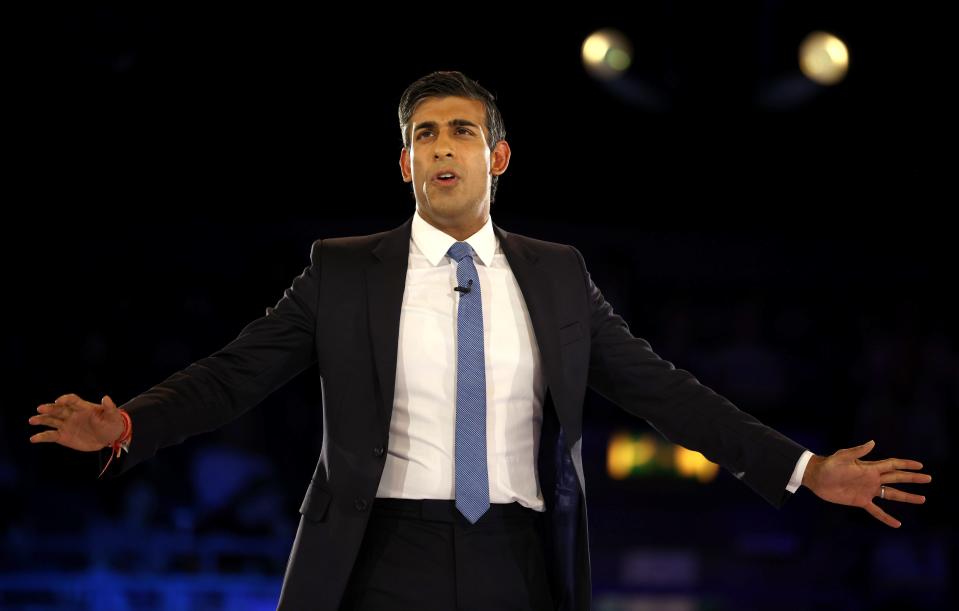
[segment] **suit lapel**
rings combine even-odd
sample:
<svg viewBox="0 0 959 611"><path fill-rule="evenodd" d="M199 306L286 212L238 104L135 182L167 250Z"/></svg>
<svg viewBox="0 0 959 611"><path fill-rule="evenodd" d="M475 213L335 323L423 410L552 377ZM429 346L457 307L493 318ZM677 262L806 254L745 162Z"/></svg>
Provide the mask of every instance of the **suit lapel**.
<svg viewBox="0 0 959 611"><path fill-rule="evenodd" d="M408 262L412 220L412 215L406 222L385 234L372 251L373 260L366 272L368 313L374 361L381 394L380 416L387 427L390 420L394 396L400 319ZM529 245L493 223L493 229L521 290L528 309L542 360L547 385L552 388L561 383L558 340L549 277L538 267L539 256ZM558 399L564 393L553 393L554 402L561 410Z"/></svg>
<svg viewBox="0 0 959 611"><path fill-rule="evenodd" d="M369 322L374 361L381 394L380 417L389 425L394 396L400 317L408 264L412 219L412 215L407 221L397 228L386 233L372 251L374 258L366 273Z"/></svg>
<svg viewBox="0 0 959 611"><path fill-rule="evenodd" d="M554 303L555 295L549 273L540 263L539 255L527 242L493 224L494 232L499 239L500 244L523 295L533 328L541 359L547 388L553 388L562 383L560 357ZM555 404L559 411L567 407L560 397L565 397L566 393L557 393L552 393Z"/></svg>

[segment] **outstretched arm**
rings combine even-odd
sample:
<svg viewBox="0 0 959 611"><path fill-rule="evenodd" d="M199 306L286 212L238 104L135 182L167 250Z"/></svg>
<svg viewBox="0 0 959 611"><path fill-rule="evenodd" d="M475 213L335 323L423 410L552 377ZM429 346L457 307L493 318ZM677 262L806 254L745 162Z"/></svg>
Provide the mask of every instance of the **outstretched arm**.
<svg viewBox="0 0 959 611"><path fill-rule="evenodd" d="M571 246L584 278L590 318L589 387L625 411L644 419L669 441L701 453L709 460L722 466L775 507L780 509L799 485L791 486L791 476L799 470L806 448L745 412L704 384L689 372L660 357L645 339L633 335L624 319L615 312L592 280L580 252Z"/></svg>
<svg viewBox="0 0 959 611"><path fill-rule="evenodd" d="M115 477L154 455L159 449L176 444L193 435L214 430L242 415L303 370L316 363L315 328L321 270L321 240L316 240L311 248L310 263L285 291L275 307L267 308L266 315L249 323L232 342L212 354L193 363L120 406L130 417L134 437L107 477ZM114 403L105 396L103 405L85 401L74 394L68 394L38 408L39 415L31 418L30 423L52 426L54 430L40 432L30 439L35 442L53 442L82 451L96 451L110 446L123 431L123 419ZM111 456L111 452L100 452L101 465Z"/></svg>

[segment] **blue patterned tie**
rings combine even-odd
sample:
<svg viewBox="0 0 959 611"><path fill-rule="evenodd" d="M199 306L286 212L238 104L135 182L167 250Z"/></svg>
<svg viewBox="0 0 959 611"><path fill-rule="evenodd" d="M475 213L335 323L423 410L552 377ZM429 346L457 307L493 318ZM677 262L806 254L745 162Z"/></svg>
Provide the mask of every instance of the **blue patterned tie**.
<svg viewBox="0 0 959 611"><path fill-rule="evenodd" d="M486 443L486 391L482 305L479 279L472 257L474 249L466 242L456 242L449 249L447 254L457 261L457 279L460 287L470 287L468 292L457 291L459 295L457 322L457 369L455 453L455 505L471 524L477 522L490 507Z"/></svg>

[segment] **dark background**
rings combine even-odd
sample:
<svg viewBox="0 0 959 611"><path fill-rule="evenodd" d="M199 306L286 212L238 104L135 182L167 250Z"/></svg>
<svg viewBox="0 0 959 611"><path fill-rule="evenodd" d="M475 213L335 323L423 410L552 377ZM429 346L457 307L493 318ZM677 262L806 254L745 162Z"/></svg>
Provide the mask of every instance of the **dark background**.
<svg viewBox="0 0 959 611"><path fill-rule="evenodd" d="M925 7L795 2L742 3L736 8L658 1L601 14L552 7L518 18L489 5L405 7L394 14L368 7L351 15L283 9L79 9L11 20L3 269L6 286L2 351L8 387L2 414L0 607L35 609L274 608L305 489L319 454L322 431L319 378L307 371L229 426L169 448L117 481L98 481L96 456L27 440L40 429L25 422L38 405L70 392L95 402L107 393L119 404L224 345L276 301L307 264L313 239L391 230L414 212L410 187L400 179L397 103L406 85L432 70L459 69L496 94L513 154L490 213L496 223L510 231L577 246L608 301L656 351L754 415L822 456L875 438L874 458L920 459L933 483L900 487L929 497L925 506L878 502L904 525L892 530L860 509L824 503L804 487L778 512L724 470L706 484L660 473L618 481L605 474L606 447L614 432L654 433L649 425L589 393L584 437L595 597L597 609L874 609L945 608L955 561L954 509L947 497L959 389L952 211L955 125L941 17ZM580 45L589 32L615 26L633 38L637 54L624 82L656 93L656 104L642 105L593 79L580 64ZM838 34L851 49L849 77L831 89L804 84L796 69L796 47L815 28Z"/></svg>

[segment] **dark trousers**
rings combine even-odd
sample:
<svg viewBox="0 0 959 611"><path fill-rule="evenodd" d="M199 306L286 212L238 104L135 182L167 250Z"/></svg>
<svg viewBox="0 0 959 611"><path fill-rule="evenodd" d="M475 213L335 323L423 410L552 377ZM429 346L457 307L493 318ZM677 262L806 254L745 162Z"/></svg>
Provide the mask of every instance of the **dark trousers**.
<svg viewBox="0 0 959 611"><path fill-rule="evenodd" d="M341 611L554 611L540 531L544 514L514 503L495 504L473 525L455 508L455 501L427 499L421 500L376 498L373 505L369 523L340 607Z"/></svg>

